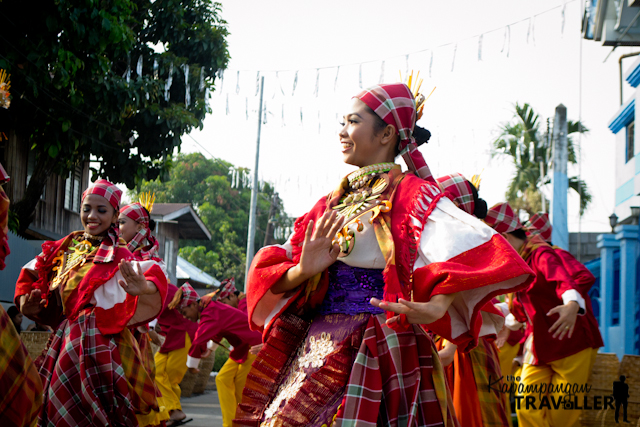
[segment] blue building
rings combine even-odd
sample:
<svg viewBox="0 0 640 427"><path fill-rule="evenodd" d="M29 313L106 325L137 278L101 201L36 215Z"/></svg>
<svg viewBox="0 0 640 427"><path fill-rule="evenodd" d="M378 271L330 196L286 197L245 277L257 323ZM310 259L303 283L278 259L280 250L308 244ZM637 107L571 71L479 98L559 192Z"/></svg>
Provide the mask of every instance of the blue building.
<svg viewBox="0 0 640 427"><path fill-rule="evenodd" d="M598 247L601 253L601 257L586 264L598 279L591 291L594 312L598 320L605 345L603 351L616 353L620 359L625 354L640 354L640 291L639 287L640 229L638 218L640 214L640 144L635 144L635 134L636 104L640 105L640 87L640 57L635 54L620 55L620 107L609 123L609 128L615 136L616 163L615 168L615 206L612 224L613 232L598 236ZM640 1L589 0L586 5L582 29L584 38L610 47L625 46L640 46ZM622 99L623 85L629 85L633 94L626 99ZM623 73L623 60L635 62Z"/></svg>

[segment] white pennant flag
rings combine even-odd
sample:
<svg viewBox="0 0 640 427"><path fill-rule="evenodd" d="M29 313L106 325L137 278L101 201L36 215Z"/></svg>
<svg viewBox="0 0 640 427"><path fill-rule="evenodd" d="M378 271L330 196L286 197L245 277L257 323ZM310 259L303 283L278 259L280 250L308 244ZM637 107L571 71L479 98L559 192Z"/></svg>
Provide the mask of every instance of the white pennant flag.
<svg viewBox="0 0 640 427"><path fill-rule="evenodd" d="M165 86L165 100L169 102L170 96L170 88L172 83L173 75L173 63L170 63L169 68L169 70L167 80Z"/></svg>
<svg viewBox="0 0 640 427"><path fill-rule="evenodd" d="M385 63L384 59L381 63L381 68L379 80L379 84L383 84L384 82L384 75L385 67Z"/></svg>
<svg viewBox="0 0 640 427"><path fill-rule="evenodd" d="M457 50L457 42L455 46L454 46L452 62L451 71L452 73L454 70L455 62Z"/></svg>
<svg viewBox="0 0 640 427"><path fill-rule="evenodd" d="M292 92L292 96L294 96L298 81L298 71L296 71L294 79Z"/></svg>
<svg viewBox="0 0 640 427"><path fill-rule="evenodd" d="M236 94L238 94L240 90L239 80L240 78L240 71L237 71L237 79L236 90Z"/></svg>
<svg viewBox="0 0 640 427"><path fill-rule="evenodd" d="M136 72L139 77L142 77L143 67L143 55L140 55L137 62Z"/></svg>
<svg viewBox="0 0 640 427"><path fill-rule="evenodd" d="M336 72L336 74L334 84L334 92L335 92L337 87L338 79L340 68L340 66L338 66Z"/></svg>
<svg viewBox="0 0 640 427"><path fill-rule="evenodd" d="M184 73L185 81L185 106L189 108L190 102L190 96L189 75L189 65L185 63L182 67Z"/></svg>
<svg viewBox="0 0 640 427"><path fill-rule="evenodd" d="M314 93L315 97L318 97L319 87L319 69L318 67L316 77L315 88Z"/></svg>
<svg viewBox="0 0 640 427"><path fill-rule="evenodd" d="M482 51L483 35L480 35L478 41L478 61L482 61Z"/></svg>

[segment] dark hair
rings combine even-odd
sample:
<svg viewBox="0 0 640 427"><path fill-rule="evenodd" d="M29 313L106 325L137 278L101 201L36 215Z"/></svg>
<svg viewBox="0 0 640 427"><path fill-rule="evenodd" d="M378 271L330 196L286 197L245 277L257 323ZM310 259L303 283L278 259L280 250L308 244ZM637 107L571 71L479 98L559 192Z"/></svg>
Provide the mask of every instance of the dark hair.
<svg viewBox="0 0 640 427"><path fill-rule="evenodd" d="M10 306L7 311L7 314L12 318L19 314L20 312L16 306Z"/></svg>
<svg viewBox="0 0 640 427"><path fill-rule="evenodd" d="M149 228L151 231L155 231L156 224L155 220L151 219L149 211L143 206L142 207L149 218Z"/></svg>
<svg viewBox="0 0 640 427"><path fill-rule="evenodd" d="M527 238L526 232L525 232L524 228L520 228L513 231L508 233L508 234L512 235L517 238L521 240L526 240Z"/></svg>
<svg viewBox="0 0 640 427"><path fill-rule="evenodd" d="M419 146L429 141L431 135L430 131L419 126L415 125L413 133L413 136L416 141L417 145ZM365 103L365 110L370 113L374 117L374 121L373 128L376 135L385 129L388 124L377 114L367 105ZM400 153L400 149L399 144L396 144L394 151L394 157L397 157Z"/></svg>
<svg viewBox="0 0 640 427"><path fill-rule="evenodd" d="M474 210L473 215L480 219L484 219L488 212L488 206L485 200L481 198L479 198L478 191L474 185L469 182L471 189L474 201Z"/></svg>
<svg viewBox="0 0 640 427"><path fill-rule="evenodd" d="M240 295L240 291L238 290L237 289L234 293L234 295L239 296Z"/></svg>

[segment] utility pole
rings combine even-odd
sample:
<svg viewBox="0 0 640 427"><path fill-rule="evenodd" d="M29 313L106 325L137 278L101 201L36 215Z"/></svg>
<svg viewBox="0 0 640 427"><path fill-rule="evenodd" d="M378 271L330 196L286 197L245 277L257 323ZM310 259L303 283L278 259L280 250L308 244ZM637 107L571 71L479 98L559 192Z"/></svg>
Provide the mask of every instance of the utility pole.
<svg viewBox="0 0 640 427"><path fill-rule="evenodd" d="M259 160L260 142L263 107L264 76L262 75L260 85L260 102L258 118L258 125L256 149L255 160L255 164L253 172L253 181L251 197L250 213L248 231L248 237L246 255L245 280L244 290L246 287L249 269L254 255L254 245L256 226L257 197L259 189L258 182L258 172Z"/></svg>
<svg viewBox="0 0 640 427"><path fill-rule="evenodd" d="M551 204L550 218L553 227L552 236L553 243L563 249L569 250L568 216L567 207L568 180L567 171L568 158L567 135L568 130L567 121L567 110L565 106L561 104L556 107L553 131L553 173L552 177L553 191L553 196Z"/></svg>
<svg viewBox="0 0 640 427"><path fill-rule="evenodd" d="M273 241L272 237L274 225L274 219L279 203L279 199L278 194L274 192L271 202L268 218L268 222L266 228L263 246L267 246Z"/></svg>

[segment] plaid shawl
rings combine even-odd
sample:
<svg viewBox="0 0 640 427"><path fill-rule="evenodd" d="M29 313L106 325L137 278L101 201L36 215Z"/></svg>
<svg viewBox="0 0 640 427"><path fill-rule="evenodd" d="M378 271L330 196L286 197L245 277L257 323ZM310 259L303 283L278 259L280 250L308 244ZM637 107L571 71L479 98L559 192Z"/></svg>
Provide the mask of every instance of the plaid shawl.
<svg viewBox="0 0 640 427"><path fill-rule="evenodd" d="M102 335L96 325L96 319L93 309L87 309L74 321L64 320L59 326L51 343L40 371L40 376L44 385L44 400L38 426L63 425L73 426L80 425L109 426L115 425L128 426L137 426L136 413L147 413L152 409L157 410L156 389L143 365L140 350L128 329L124 329L121 334L109 335Z"/></svg>
<svg viewBox="0 0 640 427"><path fill-rule="evenodd" d="M413 135L416 119L416 109L415 98L407 85L402 83L384 84L372 86L354 97L363 102L388 124L395 127L400 140L399 145L402 156L410 170L423 179L434 182L431 172L418 148Z"/></svg>
<svg viewBox="0 0 640 427"><path fill-rule="evenodd" d="M525 223L525 226L531 234L538 235L547 242L550 242L552 237L552 225L550 221L547 213L540 212L534 215Z"/></svg>
<svg viewBox="0 0 640 427"><path fill-rule="evenodd" d="M472 184L460 173L453 173L436 179L443 192L461 209L470 215L474 215L475 204L471 187Z"/></svg>
<svg viewBox="0 0 640 427"><path fill-rule="evenodd" d="M484 222L491 227L498 233L509 233L523 227L518 217L509 204L505 202L497 204L488 210L486 218L484 218Z"/></svg>
<svg viewBox="0 0 640 427"><path fill-rule="evenodd" d="M17 426L22 427L30 426L36 419L42 403L42 383L28 353L4 308L0 304L0 391L0 413L3 425Z"/></svg>
<svg viewBox="0 0 640 427"><path fill-rule="evenodd" d="M123 207L120 213L145 226L137 232L133 239L127 243L127 247L132 253L135 251L140 251L141 259L146 260L158 259L159 243L155 237L151 233L149 226L149 217L146 210L140 203L136 202ZM140 246L145 240L148 241L148 245L144 246Z"/></svg>

